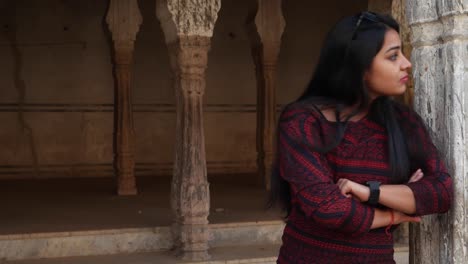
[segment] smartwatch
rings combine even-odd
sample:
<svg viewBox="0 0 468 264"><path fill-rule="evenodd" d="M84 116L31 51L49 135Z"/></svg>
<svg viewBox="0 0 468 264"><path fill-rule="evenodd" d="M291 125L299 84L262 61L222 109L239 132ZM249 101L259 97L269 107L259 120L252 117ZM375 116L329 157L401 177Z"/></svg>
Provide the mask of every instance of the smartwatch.
<svg viewBox="0 0 468 264"><path fill-rule="evenodd" d="M378 204L380 193L380 188L381 182L375 181L369 181L365 183L369 188L370 189L370 193L369 198L367 202L370 205L375 206Z"/></svg>

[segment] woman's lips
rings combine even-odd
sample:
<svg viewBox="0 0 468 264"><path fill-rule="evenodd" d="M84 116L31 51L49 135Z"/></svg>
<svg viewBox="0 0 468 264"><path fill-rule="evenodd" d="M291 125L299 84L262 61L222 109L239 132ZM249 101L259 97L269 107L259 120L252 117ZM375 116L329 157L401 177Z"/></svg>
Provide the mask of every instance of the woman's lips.
<svg viewBox="0 0 468 264"><path fill-rule="evenodd" d="M409 77L407 74L406 76L400 79L401 84L402 83L406 83L409 79Z"/></svg>

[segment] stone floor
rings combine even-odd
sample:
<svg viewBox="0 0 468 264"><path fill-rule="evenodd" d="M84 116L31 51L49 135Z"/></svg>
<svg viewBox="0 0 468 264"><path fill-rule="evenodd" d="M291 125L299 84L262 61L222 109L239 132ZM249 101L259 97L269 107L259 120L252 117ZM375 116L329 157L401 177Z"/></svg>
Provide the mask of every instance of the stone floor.
<svg viewBox="0 0 468 264"><path fill-rule="evenodd" d="M138 196L118 196L114 194L113 180L109 178L57 179L41 180L2 180L0 185L0 235L11 234L53 232L144 227L165 226L172 224L172 215L170 209L170 182L167 178L156 178L142 177L137 180L139 191ZM265 210L267 192L258 186L246 184L252 175L220 175L210 179L211 201L210 223L245 222L280 219L280 215L277 211Z"/></svg>

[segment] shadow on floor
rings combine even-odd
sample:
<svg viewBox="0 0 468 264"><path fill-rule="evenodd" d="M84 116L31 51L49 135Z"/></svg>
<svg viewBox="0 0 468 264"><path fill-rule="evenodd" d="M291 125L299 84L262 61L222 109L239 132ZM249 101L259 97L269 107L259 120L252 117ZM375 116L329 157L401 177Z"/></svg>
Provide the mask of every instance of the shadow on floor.
<svg viewBox="0 0 468 264"><path fill-rule="evenodd" d="M33 180L6 180L0 181L0 235L9 234L73 231L141 227L166 226L171 224L173 219L170 207L170 177L141 177L137 179L139 194L135 196L119 196L115 194L114 182L112 178L49 179ZM276 210L265 210L267 192L260 186L246 184L254 175L217 175L209 178L210 185L211 207L209 219L210 223L245 222L280 219L280 213Z"/></svg>

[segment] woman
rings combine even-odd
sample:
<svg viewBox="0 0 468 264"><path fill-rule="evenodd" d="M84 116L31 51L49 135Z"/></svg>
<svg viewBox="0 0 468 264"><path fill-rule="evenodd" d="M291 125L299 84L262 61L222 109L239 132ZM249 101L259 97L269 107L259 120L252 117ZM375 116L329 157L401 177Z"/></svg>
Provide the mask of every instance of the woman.
<svg viewBox="0 0 468 264"><path fill-rule="evenodd" d="M390 97L404 94L411 64L402 53L398 23L390 17L368 12L364 12L354 16L345 18L336 24L326 38L314 75L304 94L295 102L287 106L280 116L278 132L278 155L275 171L272 176L272 202L281 202L287 212L287 222L282 239L283 243L277 263L393 263L393 241L392 232L398 224L406 222L419 222L421 215L443 213L449 210L452 198L452 181L419 116L407 107L398 103Z"/></svg>

